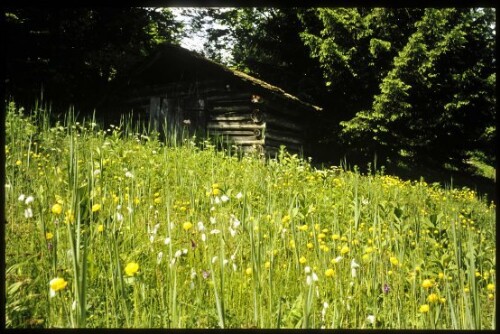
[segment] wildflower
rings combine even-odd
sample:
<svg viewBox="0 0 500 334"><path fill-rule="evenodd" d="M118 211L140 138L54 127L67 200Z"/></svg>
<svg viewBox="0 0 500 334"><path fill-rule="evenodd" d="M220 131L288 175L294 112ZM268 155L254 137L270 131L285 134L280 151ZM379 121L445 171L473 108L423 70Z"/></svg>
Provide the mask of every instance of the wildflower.
<svg viewBox="0 0 500 334"><path fill-rule="evenodd" d="M28 196L25 201L26 206L27 205L33 202L34 201L34 197L32 196Z"/></svg>
<svg viewBox="0 0 500 334"><path fill-rule="evenodd" d="M238 194L237 193L235 197L238 199L240 199L244 196L243 195L240 191Z"/></svg>
<svg viewBox="0 0 500 334"><path fill-rule="evenodd" d="M425 313L429 312L430 308L428 304L424 304L419 307L419 312L421 313Z"/></svg>
<svg viewBox="0 0 500 334"><path fill-rule="evenodd" d="M308 225L305 224L300 226L297 228L301 231L307 231L308 229Z"/></svg>
<svg viewBox="0 0 500 334"><path fill-rule="evenodd" d="M331 262L332 264L335 263L339 263L343 258L342 256L337 256L334 260L333 258Z"/></svg>
<svg viewBox="0 0 500 334"><path fill-rule="evenodd" d="M304 269L305 273L308 274L311 272L311 268L308 266L307 265Z"/></svg>
<svg viewBox="0 0 500 334"><path fill-rule="evenodd" d="M50 232L46 232L46 240L48 240L52 239L54 235L52 235L54 234Z"/></svg>
<svg viewBox="0 0 500 334"><path fill-rule="evenodd" d="M399 263L398 259L395 257L390 257L390 261L392 265L397 266Z"/></svg>
<svg viewBox="0 0 500 334"><path fill-rule="evenodd" d="M331 240L339 240L340 239L340 235L336 234L333 234L331 238L333 239Z"/></svg>
<svg viewBox="0 0 500 334"><path fill-rule="evenodd" d="M17 166L19 166L23 163L19 160L17 160L16 163Z"/></svg>
<svg viewBox="0 0 500 334"><path fill-rule="evenodd" d="M193 226L194 225L190 222L187 222L183 223L183 229L186 231L190 230Z"/></svg>
<svg viewBox="0 0 500 334"><path fill-rule="evenodd" d="M23 201L25 201L25 197L27 197L23 194L21 194L18 198L18 200L22 202Z"/></svg>
<svg viewBox="0 0 500 334"><path fill-rule="evenodd" d="M347 254L349 251L349 247L345 246L343 246L340 251L341 254Z"/></svg>
<svg viewBox="0 0 500 334"><path fill-rule="evenodd" d="M31 218L33 217L33 213L31 208L29 206L26 210L25 208L24 214L25 218Z"/></svg>
<svg viewBox="0 0 500 334"><path fill-rule="evenodd" d="M170 244L171 240L171 238L170 237L166 237L164 241L165 246L166 245Z"/></svg>
<svg viewBox="0 0 500 334"><path fill-rule="evenodd" d="M421 285L422 287L427 289L433 286L433 284L431 280L429 279L425 279L422 283Z"/></svg>
<svg viewBox="0 0 500 334"><path fill-rule="evenodd" d="M101 205L99 204L94 204L91 209L92 212L96 212L100 210L101 209Z"/></svg>
<svg viewBox="0 0 500 334"><path fill-rule="evenodd" d="M389 285L386 283L384 283L383 290L384 294L388 294L390 291L391 290Z"/></svg>
<svg viewBox="0 0 500 334"><path fill-rule="evenodd" d="M282 223L285 225L286 225L291 221L291 217L289 215L285 215L282 219Z"/></svg>
<svg viewBox="0 0 500 334"><path fill-rule="evenodd" d="M434 293L430 294L427 298L427 300L429 303L433 303L438 301L439 299L438 295Z"/></svg>
<svg viewBox="0 0 500 334"><path fill-rule="evenodd" d="M182 254L182 251L181 250L177 250L174 255L175 258L179 258Z"/></svg>
<svg viewBox="0 0 500 334"><path fill-rule="evenodd" d="M160 251L157 256L157 264L159 265L161 263L163 256L163 252Z"/></svg>
<svg viewBox="0 0 500 334"><path fill-rule="evenodd" d="M205 228L203 222L199 221L197 224L197 227L199 231L201 231L205 230Z"/></svg>
<svg viewBox="0 0 500 334"><path fill-rule="evenodd" d="M139 268L139 267L138 263L132 262L129 262L125 268L125 273L129 276L133 276L138 272Z"/></svg>
<svg viewBox="0 0 500 334"><path fill-rule="evenodd" d="M161 197L157 197L154 199L154 203L156 204L160 204L161 202Z"/></svg>
<svg viewBox="0 0 500 334"><path fill-rule="evenodd" d="M49 282L50 290L50 296L53 297L54 297L56 292L63 289L67 286L68 282L66 281L62 278L56 277Z"/></svg>
<svg viewBox="0 0 500 334"><path fill-rule="evenodd" d="M375 321L376 319L374 315L369 315L367 316L367 320L371 325L375 324Z"/></svg>
<svg viewBox="0 0 500 334"><path fill-rule="evenodd" d="M491 283L487 285L487 290L490 291L495 291L495 284Z"/></svg>
<svg viewBox="0 0 500 334"><path fill-rule="evenodd" d="M313 243L307 243L307 245L306 245L308 249L310 249L314 248L314 247Z"/></svg>
<svg viewBox="0 0 500 334"><path fill-rule="evenodd" d="M210 272L208 271L203 270L202 273L202 275L204 279L208 279L210 276Z"/></svg>
<svg viewBox="0 0 500 334"><path fill-rule="evenodd" d="M300 257L299 262L299 263L304 264L308 261L307 260L304 256Z"/></svg>
<svg viewBox="0 0 500 334"><path fill-rule="evenodd" d="M353 278L357 276L357 268L359 268L360 267L358 263L356 263L354 259L351 262L351 275Z"/></svg>
<svg viewBox="0 0 500 334"><path fill-rule="evenodd" d="M217 229L214 229L209 232L212 234L219 234L221 231Z"/></svg>
<svg viewBox="0 0 500 334"><path fill-rule="evenodd" d="M61 205L58 203L57 203L53 205L51 209L51 212L57 215L61 214L63 210Z"/></svg>
<svg viewBox="0 0 500 334"><path fill-rule="evenodd" d="M222 195L220 199L221 199L222 202L225 202L229 201L229 197L226 195Z"/></svg>
<svg viewBox="0 0 500 334"><path fill-rule="evenodd" d="M135 176L129 171L128 170L125 174L125 177L129 178L133 178Z"/></svg>
<svg viewBox="0 0 500 334"><path fill-rule="evenodd" d="M335 273L336 272L332 269L330 268L325 271L325 276L328 277L333 277Z"/></svg>
<svg viewBox="0 0 500 334"><path fill-rule="evenodd" d="M266 261L264 265L265 268L268 269L270 268L270 262L268 261Z"/></svg>
<svg viewBox="0 0 500 334"><path fill-rule="evenodd" d="M488 299L493 300L494 298L494 294L493 293L489 293L488 295Z"/></svg>
<svg viewBox="0 0 500 334"><path fill-rule="evenodd" d="M99 226L98 224L97 231L99 232L103 232L104 231L104 227L101 223Z"/></svg>
<svg viewBox="0 0 500 334"><path fill-rule="evenodd" d="M249 267L245 270L246 275L251 275L252 273L252 269L253 268Z"/></svg>

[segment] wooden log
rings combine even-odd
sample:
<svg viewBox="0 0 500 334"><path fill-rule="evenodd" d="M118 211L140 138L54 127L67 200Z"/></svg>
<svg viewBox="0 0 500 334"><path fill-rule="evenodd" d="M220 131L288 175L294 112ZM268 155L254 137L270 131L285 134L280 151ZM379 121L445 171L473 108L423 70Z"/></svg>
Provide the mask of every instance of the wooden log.
<svg viewBox="0 0 500 334"><path fill-rule="evenodd" d="M223 104L226 103L233 103L234 101L238 101L251 102L251 94L246 92L227 92L223 94L212 94L207 96L206 98L208 102L210 102L215 103L215 102Z"/></svg>
<svg viewBox="0 0 500 334"><path fill-rule="evenodd" d="M277 128L287 130L291 130L294 132L299 132L299 133L303 131L303 121L301 121L297 119L291 119L290 117L286 117L274 115L270 113L266 113L265 117L266 121L269 125L270 130L272 128Z"/></svg>
<svg viewBox="0 0 500 334"><path fill-rule="evenodd" d="M259 129L256 129L252 130L215 130L209 131L209 135L218 136L253 136L257 137L261 135L261 131Z"/></svg>
<svg viewBox="0 0 500 334"><path fill-rule="evenodd" d="M208 129L217 130L233 129L234 130L253 130L257 129L260 130L265 128L265 123L261 124L248 124L236 122L208 122L207 127Z"/></svg>
<svg viewBox="0 0 500 334"><path fill-rule="evenodd" d="M241 104L241 102L236 103L236 101L234 105L213 105L210 107L210 111L216 113L238 112L252 112L253 110L252 106L250 105Z"/></svg>
<svg viewBox="0 0 500 334"><path fill-rule="evenodd" d="M298 145L302 145L303 144L303 140L299 136L295 136L292 134L285 134L280 132L274 131L272 131L268 129L265 134L265 138L272 141L285 144L290 143Z"/></svg>
<svg viewBox="0 0 500 334"><path fill-rule="evenodd" d="M212 121L252 121L252 114L248 113L235 113L230 113L218 115L212 115L208 118Z"/></svg>

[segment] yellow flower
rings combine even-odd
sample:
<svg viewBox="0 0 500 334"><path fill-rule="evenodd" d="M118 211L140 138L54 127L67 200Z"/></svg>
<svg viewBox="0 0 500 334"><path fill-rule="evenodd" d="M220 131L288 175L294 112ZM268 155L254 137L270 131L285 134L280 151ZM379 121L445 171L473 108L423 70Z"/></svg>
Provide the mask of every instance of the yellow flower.
<svg viewBox="0 0 500 334"><path fill-rule="evenodd" d="M335 273L334 269L329 268L329 270L328 268L325 272L325 276L328 277L333 277Z"/></svg>
<svg viewBox="0 0 500 334"><path fill-rule="evenodd" d="M282 219L282 223L286 225L287 224L290 222L291 218L289 215L285 215Z"/></svg>
<svg viewBox="0 0 500 334"><path fill-rule="evenodd" d="M331 238L333 239L331 240L339 240L340 239L340 235L336 234L333 234Z"/></svg>
<svg viewBox="0 0 500 334"><path fill-rule="evenodd" d="M265 266L266 269L269 269L270 267L270 262L268 261L266 261L264 266Z"/></svg>
<svg viewBox="0 0 500 334"><path fill-rule="evenodd" d="M349 252L350 248L349 250L349 247L345 246L343 246L340 251L341 254L345 254Z"/></svg>
<svg viewBox="0 0 500 334"><path fill-rule="evenodd" d="M443 304L446 302L446 298L442 297L440 299L440 303L444 303Z"/></svg>
<svg viewBox="0 0 500 334"><path fill-rule="evenodd" d="M132 262L129 262L125 268L125 272L128 276L132 276L138 272L139 268L139 267L138 263Z"/></svg>
<svg viewBox="0 0 500 334"><path fill-rule="evenodd" d="M17 160L16 163L17 166L19 166L23 163L19 160Z"/></svg>
<svg viewBox="0 0 500 334"><path fill-rule="evenodd" d="M422 287L427 289L433 286L433 284L431 280L429 279L425 279L422 283L421 285Z"/></svg>
<svg viewBox="0 0 500 334"><path fill-rule="evenodd" d="M487 285L487 290L490 291L494 291L495 289L495 285L492 283L491 283Z"/></svg>
<svg viewBox="0 0 500 334"><path fill-rule="evenodd" d="M183 229L186 231L190 230L193 226L194 225L190 222L187 222L183 223Z"/></svg>
<svg viewBox="0 0 500 334"><path fill-rule="evenodd" d="M427 297L427 301L430 303L433 303L438 301L439 299L438 295L434 293L432 293Z"/></svg>
<svg viewBox="0 0 500 334"><path fill-rule="evenodd" d="M419 307L419 312L421 313L425 313L429 312L430 308L428 304L424 304Z"/></svg>
<svg viewBox="0 0 500 334"><path fill-rule="evenodd" d="M52 213L57 214L57 215L61 214L63 210L62 206L58 203L57 203L53 205L51 209Z"/></svg>
<svg viewBox="0 0 500 334"><path fill-rule="evenodd" d="M213 196L217 196L221 193L220 189L216 188L212 189L212 194Z"/></svg>
<svg viewBox="0 0 500 334"><path fill-rule="evenodd" d="M57 277L57 278L52 279L49 283L50 287L50 289L54 292L64 289L67 285L69 283L62 278Z"/></svg>
<svg viewBox="0 0 500 334"><path fill-rule="evenodd" d="M313 243L307 243L307 245L306 245L308 249L310 249L314 248L314 247Z"/></svg>
<svg viewBox="0 0 500 334"><path fill-rule="evenodd" d="M97 228L98 232L103 232L104 228L104 227L101 223Z"/></svg>
<svg viewBox="0 0 500 334"><path fill-rule="evenodd" d="M305 264L307 261L307 259L303 256L301 257L300 257L299 261L301 264Z"/></svg>
<svg viewBox="0 0 500 334"><path fill-rule="evenodd" d="M395 257L390 257L390 261L392 265L397 266L399 263L398 259Z"/></svg>
<svg viewBox="0 0 500 334"><path fill-rule="evenodd" d="M53 238L53 233L49 232L46 232L46 239L49 240Z"/></svg>
<svg viewBox="0 0 500 334"><path fill-rule="evenodd" d="M91 212L96 212L100 210L101 209L101 205L99 204L94 204L91 209L93 211Z"/></svg>
<svg viewBox="0 0 500 334"><path fill-rule="evenodd" d="M308 225L302 225L297 228L301 231L307 231L308 229Z"/></svg>
<svg viewBox="0 0 500 334"><path fill-rule="evenodd" d="M160 204L161 202L161 197L157 197L154 199L154 203L156 204Z"/></svg>
<svg viewBox="0 0 500 334"><path fill-rule="evenodd" d="M252 273L252 268L251 267L247 267L245 271L246 275L251 275Z"/></svg>

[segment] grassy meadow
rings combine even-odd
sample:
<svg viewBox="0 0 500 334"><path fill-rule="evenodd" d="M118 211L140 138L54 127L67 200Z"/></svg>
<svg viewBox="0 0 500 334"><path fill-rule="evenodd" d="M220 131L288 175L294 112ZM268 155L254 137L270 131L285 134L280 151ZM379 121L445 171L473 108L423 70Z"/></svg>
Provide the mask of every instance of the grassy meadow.
<svg viewBox="0 0 500 334"><path fill-rule="evenodd" d="M493 329L496 322L496 229L495 206L468 189L447 189L421 180L408 182L376 170L366 173L338 168L315 169L308 161L282 151L278 158L265 161L256 156L240 156L219 151L211 141L189 139L161 142L156 134L143 131L126 122L105 129L91 120L79 123L69 117L53 124L42 110L25 117L11 102L6 117L6 227L6 324L8 328L35 327L182 328L307 328L462 329Z"/></svg>

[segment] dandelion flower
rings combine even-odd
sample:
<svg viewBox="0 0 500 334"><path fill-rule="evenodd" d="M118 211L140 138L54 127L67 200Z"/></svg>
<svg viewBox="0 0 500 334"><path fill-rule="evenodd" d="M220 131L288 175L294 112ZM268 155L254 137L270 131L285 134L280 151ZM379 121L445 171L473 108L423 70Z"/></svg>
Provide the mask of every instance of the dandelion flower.
<svg viewBox="0 0 500 334"><path fill-rule="evenodd" d="M252 273L252 269L253 268L249 267L245 270L246 275L251 275Z"/></svg>
<svg viewBox="0 0 500 334"><path fill-rule="evenodd" d="M57 203L53 205L51 209L51 212L57 215L61 214L63 210L62 206L58 203Z"/></svg>
<svg viewBox="0 0 500 334"><path fill-rule="evenodd" d="M299 262L299 263L304 264L308 261L307 260L304 256L300 257Z"/></svg>
<svg viewBox="0 0 500 334"><path fill-rule="evenodd" d="M138 272L139 268L139 267L138 263L132 262L129 262L125 268L125 273L129 276L133 276Z"/></svg>
<svg viewBox="0 0 500 334"><path fill-rule="evenodd" d="M99 226L98 224L97 231L99 232L103 232L104 228L104 227L101 223Z"/></svg>
<svg viewBox="0 0 500 334"><path fill-rule="evenodd" d="M183 223L183 229L186 231L190 230L193 226L194 225L190 222L187 222Z"/></svg>
<svg viewBox="0 0 500 334"><path fill-rule="evenodd" d="M419 307L419 312L421 313L425 313L429 312L430 308L428 304L424 304Z"/></svg>
<svg viewBox="0 0 500 334"><path fill-rule="evenodd" d="M92 212L96 212L100 210L101 209L101 205L99 204L94 204L91 209Z"/></svg>
<svg viewBox="0 0 500 334"><path fill-rule="evenodd" d="M390 261L392 265L397 266L399 263L398 259L395 257L390 257Z"/></svg>
<svg viewBox="0 0 500 334"><path fill-rule="evenodd" d="M52 239L54 235L52 235L54 234L50 232L46 232L46 239L48 240Z"/></svg>
<svg viewBox="0 0 500 334"><path fill-rule="evenodd" d="M487 285L487 290L490 291L494 291L495 289L495 284L491 283Z"/></svg>

